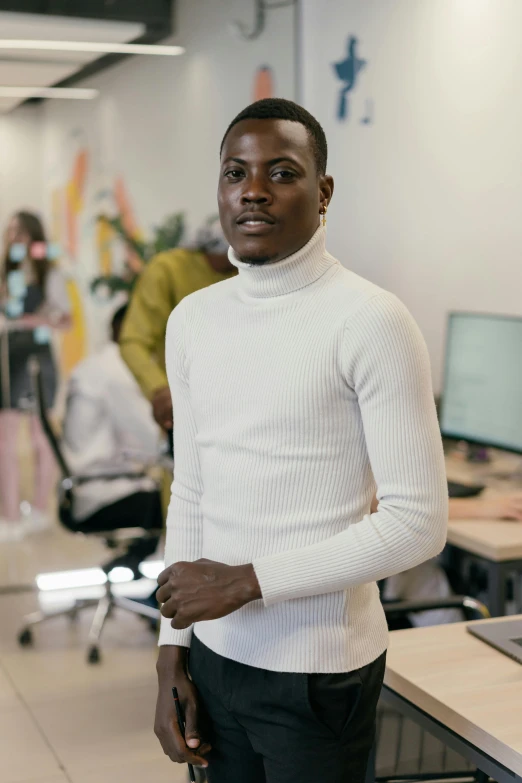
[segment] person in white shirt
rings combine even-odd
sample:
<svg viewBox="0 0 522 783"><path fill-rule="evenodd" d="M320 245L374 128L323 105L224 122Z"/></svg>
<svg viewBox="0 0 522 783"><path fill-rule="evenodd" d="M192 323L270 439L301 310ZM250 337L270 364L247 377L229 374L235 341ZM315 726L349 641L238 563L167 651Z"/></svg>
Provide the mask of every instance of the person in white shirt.
<svg viewBox="0 0 522 783"><path fill-rule="evenodd" d="M101 475L136 471L136 462L154 462L159 455L161 434L152 416L151 405L143 396L137 383L121 357L117 342L127 307L123 306L112 318L112 341L77 366L69 380L63 436L66 456L74 475ZM149 477L87 482L74 490L74 517L81 527L82 520L87 522L90 530L102 530L136 526L136 520L141 518L144 527L162 529L162 516L160 498L156 485Z"/></svg>
<svg viewBox="0 0 522 783"><path fill-rule="evenodd" d="M419 565L405 572L393 575L384 583L382 593L384 601L417 600L451 597L452 591L448 577L437 558ZM496 521L507 520L516 523L522 522L522 492L462 498L449 498L449 519L463 521L468 520L475 521L479 520ZM440 609L412 614L408 619L413 626L425 626L464 621L463 613L456 609ZM376 511L379 503L375 497L372 503L372 511Z"/></svg>
<svg viewBox="0 0 522 783"><path fill-rule="evenodd" d="M374 734L376 707L384 674L387 626L376 582L436 556L446 543L448 497L442 444L436 414L427 349L418 328L405 306L394 296L348 270L326 250L325 214L333 194L334 180L326 174L327 143L321 126L305 109L289 101L268 98L247 108L230 124L222 144L218 196L221 221L238 276L187 296L173 311L166 332L166 365L173 402L175 471L167 522L166 569L159 577L158 601L163 604L158 665L159 683L155 731L171 760L205 766L210 783L237 781L252 783L363 783ZM186 718L185 738L177 728L171 687L177 687ZM369 510L375 490L379 505L375 514Z"/></svg>

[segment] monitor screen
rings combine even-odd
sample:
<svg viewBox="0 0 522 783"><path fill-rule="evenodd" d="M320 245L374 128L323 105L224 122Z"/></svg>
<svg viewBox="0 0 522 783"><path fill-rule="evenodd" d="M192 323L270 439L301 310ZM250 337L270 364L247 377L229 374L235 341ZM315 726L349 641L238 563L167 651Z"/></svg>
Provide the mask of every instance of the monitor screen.
<svg viewBox="0 0 522 783"><path fill-rule="evenodd" d="M457 438L522 453L522 318L466 313L452 313L449 317L446 348L444 385L441 406L440 421L442 434L447 437Z"/></svg>

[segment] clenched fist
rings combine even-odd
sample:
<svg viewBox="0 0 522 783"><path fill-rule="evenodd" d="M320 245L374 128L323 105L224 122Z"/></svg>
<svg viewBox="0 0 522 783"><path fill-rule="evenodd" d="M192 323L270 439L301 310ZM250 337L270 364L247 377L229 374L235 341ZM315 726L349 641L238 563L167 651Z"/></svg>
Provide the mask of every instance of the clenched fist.
<svg viewBox="0 0 522 783"><path fill-rule="evenodd" d="M160 574L158 581L160 588L157 593L157 600L162 604L161 611L162 615L172 619L171 626L177 629L184 629L196 622L217 619L232 613L248 603L262 597L258 581L252 565L232 566L204 559L193 562L181 562L171 565Z"/></svg>

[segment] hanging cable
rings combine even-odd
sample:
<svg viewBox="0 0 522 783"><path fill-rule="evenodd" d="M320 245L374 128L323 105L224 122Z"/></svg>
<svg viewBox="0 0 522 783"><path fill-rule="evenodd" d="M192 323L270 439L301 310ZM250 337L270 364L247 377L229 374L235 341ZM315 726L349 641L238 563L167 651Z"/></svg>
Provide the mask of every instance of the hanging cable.
<svg viewBox="0 0 522 783"><path fill-rule="evenodd" d="M266 16L268 11L291 6L295 4L296 0L286 0L279 2L274 2L270 3L265 0L254 0L255 4L254 26L250 29L243 23L237 20L232 23L232 28L239 36L245 40L256 40L263 32L266 25Z"/></svg>

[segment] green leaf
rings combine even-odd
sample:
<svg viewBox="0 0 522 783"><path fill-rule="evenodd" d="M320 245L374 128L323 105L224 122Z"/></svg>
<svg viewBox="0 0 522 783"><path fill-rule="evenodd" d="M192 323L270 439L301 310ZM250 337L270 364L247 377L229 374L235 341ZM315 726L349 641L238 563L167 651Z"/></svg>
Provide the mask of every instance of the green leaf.
<svg viewBox="0 0 522 783"><path fill-rule="evenodd" d="M131 280L126 280L115 275L109 276L100 276L91 281L91 292L96 293L97 288L103 285L108 288L111 296L120 291L131 291L133 288L135 283L136 277Z"/></svg>
<svg viewBox="0 0 522 783"><path fill-rule="evenodd" d="M155 228L155 235L151 243L152 255L178 247L183 237L185 230L185 218L184 213L180 212L167 217L162 224Z"/></svg>

